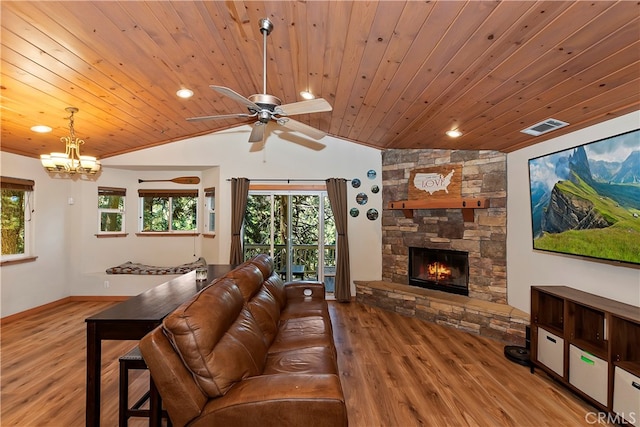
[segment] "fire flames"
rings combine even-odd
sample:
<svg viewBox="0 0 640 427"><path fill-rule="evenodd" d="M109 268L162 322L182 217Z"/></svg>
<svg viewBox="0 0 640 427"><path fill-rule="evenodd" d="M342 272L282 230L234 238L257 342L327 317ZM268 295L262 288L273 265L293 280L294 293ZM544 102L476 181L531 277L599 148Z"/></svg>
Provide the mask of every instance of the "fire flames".
<svg viewBox="0 0 640 427"><path fill-rule="evenodd" d="M436 262L431 263L427 266L427 270L429 277L439 281L442 280L450 279L452 275L451 269L445 264L436 261Z"/></svg>

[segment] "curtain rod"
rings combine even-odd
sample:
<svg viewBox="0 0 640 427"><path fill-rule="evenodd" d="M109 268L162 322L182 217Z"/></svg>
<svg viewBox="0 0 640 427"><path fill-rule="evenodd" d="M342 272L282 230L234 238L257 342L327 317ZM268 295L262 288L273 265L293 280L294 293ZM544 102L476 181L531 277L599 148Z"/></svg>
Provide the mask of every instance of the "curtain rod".
<svg viewBox="0 0 640 427"><path fill-rule="evenodd" d="M288 183L295 182L326 182L326 179L249 179L250 182L284 182ZM349 181L349 179L343 178L337 178L340 179L344 179L348 181ZM231 179L226 179L226 181L231 181Z"/></svg>

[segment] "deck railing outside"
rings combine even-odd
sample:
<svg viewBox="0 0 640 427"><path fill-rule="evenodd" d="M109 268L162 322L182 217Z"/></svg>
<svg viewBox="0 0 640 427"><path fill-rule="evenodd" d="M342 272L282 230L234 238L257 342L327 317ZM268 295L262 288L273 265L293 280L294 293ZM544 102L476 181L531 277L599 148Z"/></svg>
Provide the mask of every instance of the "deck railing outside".
<svg viewBox="0 0 640 427"><path fill-rule="evenodd" d="M303 266L301 275L297 275L293 279L318 280L318 245L292 245L292 266ZM324 245L324 277L325 287L327 292L334 292L336 251L336 245ZM286 269L288 257L286 245L275 245L273 257L275 268L283 277L286 273ZM270 253L270 245L244 244L244 259L249 259L254 256L261 253Z"/></svg>

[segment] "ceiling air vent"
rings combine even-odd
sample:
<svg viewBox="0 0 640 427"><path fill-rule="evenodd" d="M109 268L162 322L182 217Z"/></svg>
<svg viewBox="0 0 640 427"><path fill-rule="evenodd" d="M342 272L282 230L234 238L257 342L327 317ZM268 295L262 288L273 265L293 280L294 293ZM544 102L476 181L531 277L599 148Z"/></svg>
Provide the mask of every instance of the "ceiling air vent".
<svg viewBox="0 0 640 427"><path fill-rule="evenodd" d="M568 125L569 123L554 119L550 118L527 128L520 132L535 136L538 136L546 133L563 127Z"/></svg>

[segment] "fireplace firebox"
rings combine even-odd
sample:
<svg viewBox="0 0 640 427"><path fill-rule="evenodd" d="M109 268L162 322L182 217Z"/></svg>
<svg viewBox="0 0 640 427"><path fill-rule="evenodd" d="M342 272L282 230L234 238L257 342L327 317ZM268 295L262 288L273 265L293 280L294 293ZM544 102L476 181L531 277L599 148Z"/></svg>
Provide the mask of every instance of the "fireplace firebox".
<svg viewBox="0 0 640 427"><path fill-rule="evenodd" d="M468 287L469 266L468 265L468 252L414 247L409 247L409 285L430 289L468 296L469 292Z"/></svg>

